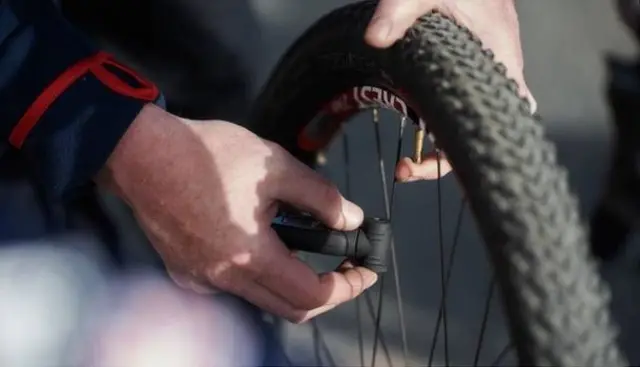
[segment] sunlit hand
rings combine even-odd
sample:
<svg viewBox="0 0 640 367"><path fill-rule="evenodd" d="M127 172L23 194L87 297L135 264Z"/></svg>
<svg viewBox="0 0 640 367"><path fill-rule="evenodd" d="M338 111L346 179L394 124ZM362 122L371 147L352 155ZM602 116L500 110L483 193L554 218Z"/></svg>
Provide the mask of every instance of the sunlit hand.
<svg viewBox="0 0 640 367"><path fill-rule="evenodd" d="M128 130L109 159L99 181L115 192L131 206L143 230L162 258L169 273L178 285L204 293L222 291L237 295L269 312L295 322L302 322L354 298L376 282L377 276L372 271L346 263L333 272L318 274L288 250L270 226L280 203L286 203L310 213L334 229L349 230L357 228L363 220L363 211L342 196L336 187L275 144L264 140L242 127L225 121L196 122L180 119L153 106L147 106Z"/></svg>
<svg viewBox="0 0 640 367"><path fill-rule="evenodd" d="M513 0L381 0L365 35L366 40L371 46L383 48L390 46L396 41L404 36L405 32L411 27L418 18L432 10L437 10L444 14L453 18L476 34L482 41L485 46L493 51L497 61L502 62L507 68L508 75L518 83L523 97L527 97L531 103L533 112L536 108L536 103L526 84L523 71L523 57L520 39L518 18ZM396 169L396 178L402 182L438 178L438 167L435 155L431 154L419 165L414 163L409 159L402 160ZM452 169L445 160L441 158L440 172L443 176Z"/></svg>

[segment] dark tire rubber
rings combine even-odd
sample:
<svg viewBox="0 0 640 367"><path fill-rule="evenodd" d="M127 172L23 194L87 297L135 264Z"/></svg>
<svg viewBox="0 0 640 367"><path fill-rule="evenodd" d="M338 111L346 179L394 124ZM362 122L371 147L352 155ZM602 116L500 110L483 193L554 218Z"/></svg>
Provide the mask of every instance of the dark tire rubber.
<svg viewBox="0 0 640 367"><path fill-rule="evenodd" d="M505 68L493 61L491 53L483 49L478 39L453 21L436 13L425 15L411 29L404 38L389 49L381 50L368 47L364 41L364 30L374 11L376 2L366 1L341 8L325 16L302 36L286 53L259 98L248 127L260 136L278 143L304 162L312 164L313 155L298 148L297 135L301 128L315 116L325 102L354 86L377 84L407 97L415 112L425 120L439 147L446 153L463 188L487 246L501 289L512 337L521 365L586 366L621 366L627 363L616 345L616 331L612 324L608 307L609 295L589 254L586 230L580 220L577 201L570 191L565 170L557 166L554 146L544 137L542 124L531 116L528 103L518 97L516 84L505 76Z"/></svg>

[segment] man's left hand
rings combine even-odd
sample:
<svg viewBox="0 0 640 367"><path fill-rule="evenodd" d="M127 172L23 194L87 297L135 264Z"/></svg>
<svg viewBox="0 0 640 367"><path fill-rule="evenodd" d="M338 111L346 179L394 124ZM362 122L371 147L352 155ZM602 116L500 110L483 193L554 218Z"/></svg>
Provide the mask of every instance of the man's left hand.
<svg viewBox="0 0 640 367"><path fill-rule="evenodd" d="M477 35L486 47L492 50L497 61L503 63L507 69L507 74L517 82L520 88L520 94L531 102L532 113L536 111L536 103L525 82L523 67L523 57L520 40L518 16L516 12L514 0L380 0L379 4L365 35L366 42L374 47L385 48L390 46L403 37L405 33L415 22L418 18L431 11L436 10L447 16L451 17ZM396 178L401 182L408 182L420 180L438 178L438 174L443 175L450 172L451 168L444 158L440 155L440 167L438 167L436 156L433 152L426 156L421 164L414 163L411 159L405 158L398 165L396 169Z"/></svg>

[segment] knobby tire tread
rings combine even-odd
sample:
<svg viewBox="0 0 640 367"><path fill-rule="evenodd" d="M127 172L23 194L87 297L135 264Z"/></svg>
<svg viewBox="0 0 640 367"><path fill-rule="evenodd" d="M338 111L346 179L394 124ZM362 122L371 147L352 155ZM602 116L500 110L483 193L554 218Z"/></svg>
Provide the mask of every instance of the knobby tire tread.
<svg viewBox="0 0 640 367"><path fill-rule="evenodd" d="M259 135L280 144L305 163L312 164L313 155L297 148L296 134L318 111L322 103L351 87L376 81L409 97L411 105L426 122L438 145L446 154L465 193L487 246L503 297L513 339L521 365L585 366L621 366L627 364L616 343L617 332L610 319L608 291L588 253L586 228L582 224L576 199L570 191L566 171L557 164L555 148L544 136L542 123L530 114L528 103L518 96L516 83L505 75L505 67L494 61L493 56L473 34L450 19L435 12L423 16L402 39L389 49L379 50L366 45L362 35L375 10L376 1L364 1L335 10L318 21L288 50L259 97L248 127Z"/></svg>

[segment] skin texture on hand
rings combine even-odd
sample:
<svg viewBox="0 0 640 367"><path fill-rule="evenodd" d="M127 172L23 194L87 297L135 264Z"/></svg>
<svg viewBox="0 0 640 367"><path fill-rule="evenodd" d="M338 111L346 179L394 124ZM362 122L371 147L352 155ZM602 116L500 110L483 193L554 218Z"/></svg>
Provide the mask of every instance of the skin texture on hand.
<svg viewBox="0 0 640 367"><path fill-rule="evenodd" d="M162 258L172 278L183 287L204 293L218 290L233 293L274 314L295 322L305 321L357 296L377 281L376 273L344 262L336 271L318 275L284 246L270 226L280 201L311 213L330 227L340 230L354 229L360 225L363 215L362 210L342 197L335 187L275 144L261 139L242 127L223 121L191 121L177 118L153 106L147 106L129 129L110 158L99 180L129 203L145 233ZM522 53L520 44L517 14L512 0L381 0L365 37L373 47L388 47L401 37L417 18L434 9L452 17L475 32L519 84L523 95L532 99L524 81ZM452 170L443 155L440 160L431 152L420 166L405 158L396 168L396 178L403 182L436 178Z"/></svg>
<svg viewBox="0 0 640 367"><path fill-rule="evenodd" d="M319 275L287 249L270 226L280 201L311 213L330 227L340 230L356 229L363 220L362 210L342 197L336 187L273 143L263 140L240 126L224 121L196 122L177 118L150 104L142 112L127 132L110 158L99 180L122 198L131 206L138 221L178 285L203 293L219 290L240 296L265 310L294 322L302 322L354 298L377 281L376 274L366 269L346 263L335 271Z"/></svg>
<svg viewBox="0 0 640 367"><path fill-rule="evenodd" d="M518 17L516 12L514 0L380 0L378 7L364 37L371 46L382 48L388 47L401 38L419 17L431 11L436 10L447 16L451 17L470 30L478 36L486 48L491 49L495 55L496 60L506 66L508 75L518 83L521 95L530 101L532 108L532 114L536 109L536 103L525 82L523 56L520 38ZM438 167L435 153L429 153L421 164L415 164L409 159L403 159L396 168L396 178L403 183L426 179L434 179L438 177ZM442 156L440 162L440 174L444 175L452 170L450 166Z"/></svg>

